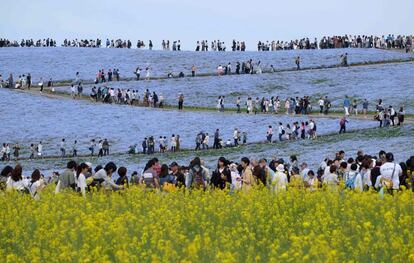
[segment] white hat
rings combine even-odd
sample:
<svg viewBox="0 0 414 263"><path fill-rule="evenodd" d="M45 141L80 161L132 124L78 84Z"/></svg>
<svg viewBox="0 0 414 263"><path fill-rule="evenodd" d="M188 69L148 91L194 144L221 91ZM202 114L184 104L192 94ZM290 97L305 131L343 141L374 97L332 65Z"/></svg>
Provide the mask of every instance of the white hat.
<svg viewBox="0 0 414 263"><path fill-rule="evenodd" d="M92 168L92 163L88 162L85 162L85 163L88 167Z"/></svg>
<svg viewBox="0 0 414 263"><path fill-rule="evenodd" d="M280 172L284 172L285 170L284 165L283 164L279 164L276 168L276 170Z"/></svg>

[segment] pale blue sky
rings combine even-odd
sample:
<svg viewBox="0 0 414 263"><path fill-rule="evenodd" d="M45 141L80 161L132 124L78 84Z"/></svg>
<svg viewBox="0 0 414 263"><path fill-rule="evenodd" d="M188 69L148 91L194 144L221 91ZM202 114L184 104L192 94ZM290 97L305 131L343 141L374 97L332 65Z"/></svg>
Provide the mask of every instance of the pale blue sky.
<svg viewBox="0 0 414 263"><path fill-rule="evenodd" d="M137 39L152 40L158 48L162 39L181 40L183 48L193 50L196 40L208 39L206 40L219 39L225 41L229 48L232 38L246 41L248 49L254 49L258 40L288 40L303 37L317 37L336 34L375 34L379 35L391 33L414 34L414 0L294 0L241 0L237 1L229 0L150 0L146 1L136 0L0 0L1 11L0 36L12 39L53 37L60 41L66 38L130 38L135 45Z"/></svg>

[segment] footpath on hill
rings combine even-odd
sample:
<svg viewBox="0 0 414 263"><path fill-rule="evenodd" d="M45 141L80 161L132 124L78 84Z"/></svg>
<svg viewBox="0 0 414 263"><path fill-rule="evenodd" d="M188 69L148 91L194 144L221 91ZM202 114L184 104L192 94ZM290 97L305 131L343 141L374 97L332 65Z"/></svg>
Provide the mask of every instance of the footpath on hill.
<svg viewBox="0 0 414 263"><path fill-rule="evenodd" d="M44 89L42 93L40 93L39 88L33 88L29 90L16 90L18 92L41 96L52 99L66 99L73 100L70 94L63 92L53 92L48 89ZM236 109L227 109L223 112L218 112L216 108L211 107L207 107L185 106L183 111L188 112L214 112L218 114L238 114ZM336 119L344 116L342 111L335 110L331 110L328 115L311 113L306 115L310 118L332 119ZM153 110L161 110L178 111L177 106L170 105L166 105L162 108L156 108L143 106L142 103L138 105L131 105L131 107L141 107ZM360 114L358 116L353 115L349 117L353 119L366 120L373 120L375 112L367 112L367 116ZM89 96L84 96L81 98L77 98L76 101L81 101L93 104L102 104L102 102L96 102L91 100ZM405 119L405 123L414 123L414 116L410 114L406 114ZM303 117L303 115L289 115L293 118L298 116ZM286 113L282 108L279 115ZM265 114L271 116L279 116L274 114ZM266 113L264 113L257 113L262 115ZM119 105L118 103L113 105ZM245 114L244 112L239 114Z"/></svg>
<svg viewBox="0 0 414 263"><path fill-rule="evenodd" d="M363 62L351 63L346 67L361 67L373 65L385 65L389 64L410 63L414 62L414 56L409 58L399 59L376 61L369 61ZM299 70L301 71L310 71L330 69L345 67L339 64L335 65L325 65L309 67L304 67ZM297 71L296 67L291 67L293 68L275 69L272 71L269 69L264 69L261 74L267 74L287 72L293 72ZM73 80L55 80L54 83L56 87L61 87L70 86L73 82ZM212 73L197 73L195 78L207 77L218 76L216 72ZM149 80L160 80L171 79L171 77L166 76L164 77L150 77ZM120 79L120 81L137 81L135 77L125 77ZM86 85L92 85L96 83L92 80L82 80L82 83ZM232 76L236 75L234 73L230 75L222 75L219 77ZM179 78L181 77L176 76L172 76L173 79ZM190 75L185 75L185 77L192 77L190 73ZM140 81L145 81L142 77Z"/></svg>

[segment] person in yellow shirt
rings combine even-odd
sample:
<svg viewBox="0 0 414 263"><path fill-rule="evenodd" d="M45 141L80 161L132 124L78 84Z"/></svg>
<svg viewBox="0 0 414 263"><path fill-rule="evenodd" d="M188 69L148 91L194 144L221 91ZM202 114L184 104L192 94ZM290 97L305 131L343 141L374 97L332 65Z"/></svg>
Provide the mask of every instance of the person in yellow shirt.
<svg viewBox="0 0 414 263"><path fill-rule="evenodd" d="M241 160L241 164L243 169L242 176L240 180L242 181L242 190L247 191L249 191L256 183L256 181L253 175L250 165L250 161L247 157L243 157Z"/></svg>
<svg viewBox="0 0 414 263"><path fill-rule="evenodd" d="M291 171L290 178L289 186L294 187L301 189L299 188L303 188L303 179L301 175L299 173L299 168L295 167L293 167Z"/></svg>

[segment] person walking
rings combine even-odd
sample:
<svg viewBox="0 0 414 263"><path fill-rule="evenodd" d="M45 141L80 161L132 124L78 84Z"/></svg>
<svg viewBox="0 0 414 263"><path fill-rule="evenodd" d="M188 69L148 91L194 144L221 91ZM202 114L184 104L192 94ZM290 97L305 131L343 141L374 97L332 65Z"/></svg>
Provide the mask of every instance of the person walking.
<svg viewBox="0 0 414 263"><path fill-rule="evenodd" d="M267 135L267 141L268 143L272 143L273 130L271 125L268 126Z"/></svg>
<svg viewBox="0 0 414 263"><path fill-rule="evenodd" d="M345 116L342 118L341 117L340 124L340 129L339 134L344 133L346 133L346 124L348 121Z"/></svg>

